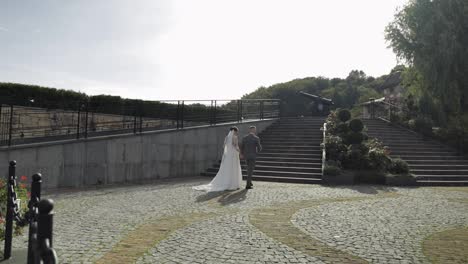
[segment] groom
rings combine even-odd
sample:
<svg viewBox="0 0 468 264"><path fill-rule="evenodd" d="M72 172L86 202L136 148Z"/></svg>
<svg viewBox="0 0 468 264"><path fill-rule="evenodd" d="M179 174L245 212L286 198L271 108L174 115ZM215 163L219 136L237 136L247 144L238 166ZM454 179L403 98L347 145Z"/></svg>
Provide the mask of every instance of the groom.
<svg viewBox="0 0 468 264"><path fill-rule="evenodd" d="M256 134L256 127L252 125L249 129L249 134L244 137L242 141L241 148L241 153L243 157L246 161L247 167L247 182L246 189L253 189L252 180L252 176L255 165L257 154L259 152L262 150L262 146L261 146L259 137Z"/></svg>

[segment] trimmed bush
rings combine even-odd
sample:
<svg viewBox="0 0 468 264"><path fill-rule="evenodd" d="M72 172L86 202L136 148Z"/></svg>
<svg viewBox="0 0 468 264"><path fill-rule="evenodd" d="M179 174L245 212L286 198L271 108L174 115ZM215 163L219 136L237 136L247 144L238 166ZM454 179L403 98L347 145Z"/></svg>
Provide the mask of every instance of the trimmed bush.
<svg viewBox="0 0 468 264"><path fill-rule="evenodd" d="M360 132L349 132L346 136L346 143L351 144L361 144L364 139L364 134Z"/></svg>
<svg viewBox="0 0 468 264"><path fill-rule="evenodd" d="M409 167L406 161L399 159L393 159L388 169L389 171L390 172L394 174L405 174L409 173Z"/></svg>
<svg viewBox="0 0 468 264"><path fill-rule="evenodd" d="M354 119L349 122L349 127L352 131L357 132L362 132L363 128L364 130L364 125L362 121L359 119Z"/></svg>
<svg viewBox="0 0 468 264"><path fill-rule="evenodd" d="M409 127L417 132L418 132L424 135L432 135L432 128L433 124L431 120L426 118L419 117L409 121Z"/></svg>
<svg viewBox="0 0 468 264"><path fill-rule="evenodd" d="M330 136L326 138L325 145L327 157L326 156L327 160L332 160L337 161L341 160L344 155L344 154L347 150L346 146L345 146L340 137L336 136Z"/></svg>
<svg viewBox="0 0 468 264"><path fill-rule="evenodd" d="M373 150L369 151L369 156L368 154L370 168L380 171L382 171L386 170L391 163L392 161L388 156L383 149L371 149Z"/></svg>
<svg viewBox="0 0 468 264"><path fill-rule="evenodd" d="M340 175L341 171L341 170L338 166L330 165L326 165L324 169L324 175L327 176L336 176Z"/></svg>
<svg viewBox="0 0 468 264"><path fill-rule="evenodd" d="M349 110L345 109L340 109L338 113L338 117L342 122L346 122L351 118L351 114Z"/></svg>
<svg viewBox="0 0 468 264"><path fill-rule="evenodd" d="M345 123L341 123L336 126L336 132L341 134L345 134L349 132L349 128L348 124Z"/></svg>
<svg viewBox="0 0 468 264"><path fill-rule="evenodd" d="M344 168L349 169L361 169L367 167L367 162L363 154L360 150L354 149L347 152L343 163L344 164Z"/></svg>

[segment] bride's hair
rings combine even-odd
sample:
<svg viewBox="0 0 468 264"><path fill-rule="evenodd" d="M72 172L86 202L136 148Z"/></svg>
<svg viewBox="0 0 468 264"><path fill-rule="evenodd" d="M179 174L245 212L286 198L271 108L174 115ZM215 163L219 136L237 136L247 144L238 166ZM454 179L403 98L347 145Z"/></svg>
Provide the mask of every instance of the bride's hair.
<svg viewBox="0 0 468 264"><path fill-rule="evenodd" d="M230 131L233 131L238 132L238 128L236 126L232 126L230 129Z"/></svg>

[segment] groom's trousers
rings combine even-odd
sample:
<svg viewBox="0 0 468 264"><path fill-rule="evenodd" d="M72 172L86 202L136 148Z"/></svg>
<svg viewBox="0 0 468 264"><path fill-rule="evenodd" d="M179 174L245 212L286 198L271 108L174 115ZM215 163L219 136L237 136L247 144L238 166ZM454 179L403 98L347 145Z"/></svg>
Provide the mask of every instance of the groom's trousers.
<svg viewBox="0 0 468 264"><path fill-rule="evenodd" d="M248 159L246 160L247 166L247 186L252 186L252 178L253 172L255 168L256 159Z"/></svg>

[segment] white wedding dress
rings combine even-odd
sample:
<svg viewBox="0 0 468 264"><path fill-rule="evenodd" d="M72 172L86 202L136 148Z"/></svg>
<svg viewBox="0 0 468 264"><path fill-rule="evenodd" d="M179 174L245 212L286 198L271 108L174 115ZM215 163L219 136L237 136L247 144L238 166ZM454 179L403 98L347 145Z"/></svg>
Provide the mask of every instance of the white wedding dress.
<svg viewBox="0 0 468 264"><path fill-rule="evenodd" d="M235 190L240 188L242 180L242 173L239 154L238 139L234 132L230 131L226 137L224 143L223 154L221 163L220 168L217 174L209 184L197 186L193 187L193 189L203 191L212 192L228 190Z"/></svg>

